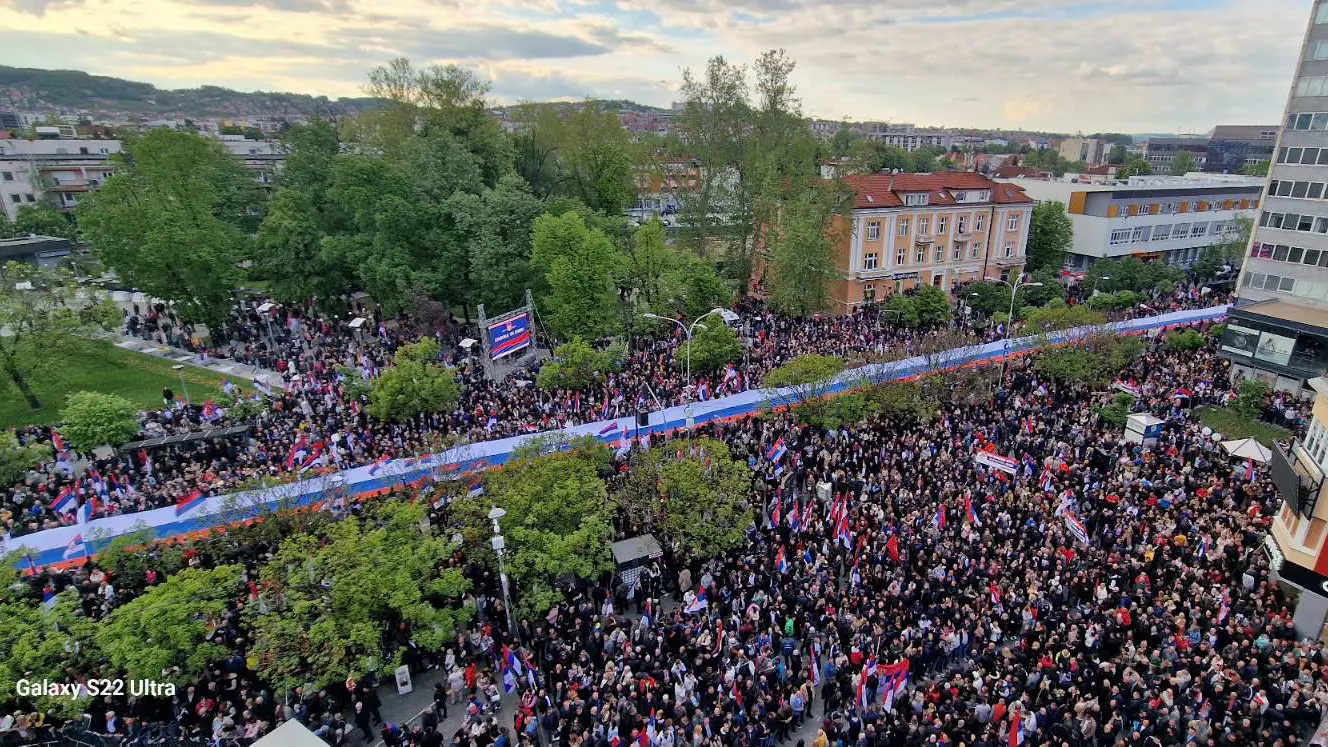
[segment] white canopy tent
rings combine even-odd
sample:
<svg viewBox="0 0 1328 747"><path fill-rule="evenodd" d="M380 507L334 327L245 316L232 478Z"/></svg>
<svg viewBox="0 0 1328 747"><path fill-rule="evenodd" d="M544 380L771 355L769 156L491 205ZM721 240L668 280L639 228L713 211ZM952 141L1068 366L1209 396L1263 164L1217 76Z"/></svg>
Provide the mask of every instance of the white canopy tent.
<svg viewBox="0 0 1328 747"><path fill-rule="evenodd" d="M1271 457L1271 451L1253 438L1246 438L1222 442L1222 446L1231 456L1242 459L1250 459L1262 463L1268 462Z"/></svg>
<svg viewBox="0 0 1328 747"><path fill-rule="evenodd" d="M297 720L291 719L281 724L275 729L254 743L252 747L327 747L327 743L316 736Z"/></svg>

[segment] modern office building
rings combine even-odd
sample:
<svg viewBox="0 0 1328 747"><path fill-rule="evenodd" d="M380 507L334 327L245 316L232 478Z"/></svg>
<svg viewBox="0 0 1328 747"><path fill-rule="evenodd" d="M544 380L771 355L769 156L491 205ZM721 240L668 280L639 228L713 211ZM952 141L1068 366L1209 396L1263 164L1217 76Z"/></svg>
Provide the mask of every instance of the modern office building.
<svg viewBox="0 0 1328 747"><path fill-rule="evenodd" d="M1218 125L1210 132L1203 170L1212 173L1222 173L1241 174L1248 167L1264 162L1271 162L1279 130L1278 126Z"/></svg>
<svg viewBox="0 0 1328 747"><path fill-rule="evenodd" d="M1237 286L1238 302L1229 313L1229 324L1221 349L1238 374L1258 378L1277 388L1308 397L1314 393L1305 384L1328 370L1328 55L1321 53L1328 48L1328 0L1318 0L1314 5L1291 86L1265 194Z"/></svg>
<svg viewBox="0 0 1328 747"><path fill-rule="evenodd" d="M1137 176L1123 182L1087 183L1075 174L1052 180L1018 178L1009 180L1037 202L1059 202L1065 205L1074 228L1073 245L1065 260L1065 269L1071 273L1084 272L1093 261L1133 256L1143 261L1158 261L1188 267L1207 246L1225 241L1238 231L1237 216L1252 217L1264 184L1260 178L1197 174L1182 176Z"/></svg>
<svg viewBox="0 0 1328 747"><path fill-rule="evenodd" d="M1189 153L1193 158L1195 163L1192 170L1204 170L1208 156L1209 139L1205 137L1183 136L1150 139L1144 144L1143 158L1151 167L1154 174L1174 174L1173 162L1180 153Z"/></svg>
<svg viewBox="0 0 1328 747"><path fill-rule="evenodd" d="M973 172L944 172L933 174L876 174L844 177L843 181L853 189L853 211L840 219L835 257L838 277L829 284L835 312L848 313L860 304L927 284L950 291L957 285L986 278L1016 278L1024 266L1033 201L1016 186L994 181Z"/></svg>

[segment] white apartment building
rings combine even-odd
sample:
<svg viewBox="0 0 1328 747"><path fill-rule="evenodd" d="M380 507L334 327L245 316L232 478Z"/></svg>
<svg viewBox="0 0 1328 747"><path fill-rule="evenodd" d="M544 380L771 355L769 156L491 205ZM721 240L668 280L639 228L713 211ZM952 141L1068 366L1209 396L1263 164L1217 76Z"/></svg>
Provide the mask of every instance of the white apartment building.
<svg viewBox="0 0 1328 747"><path fill-rule="evenodd" d="M22 206L36 203L49 193L56 207L64 210L74 209L81 195L96 188L111 172L109 156L121 151L121 140L27 140L9 139L0 141L0 198L6 220L13 221Z"/></svg>
<svg viewBox="0 0 1328 747"><path fill-rule="evenodd" d="M1064 264L1067 271L1082 272L1096 259L1115 259L1132 256L1144 261L1160 261L1185 267L1198 258L1204 247L1219 243L1240 229L1234 220L1238 215L1252 218L1264 185L1262 179L1241 176L1192 173L1184 176L1159 176L1131 177L1128 181L1103 184L1084 184L1065 178L1049 181L1023 178L1009 179L1035 201L1064 203L1074 228L1073 244Z"/></svg>

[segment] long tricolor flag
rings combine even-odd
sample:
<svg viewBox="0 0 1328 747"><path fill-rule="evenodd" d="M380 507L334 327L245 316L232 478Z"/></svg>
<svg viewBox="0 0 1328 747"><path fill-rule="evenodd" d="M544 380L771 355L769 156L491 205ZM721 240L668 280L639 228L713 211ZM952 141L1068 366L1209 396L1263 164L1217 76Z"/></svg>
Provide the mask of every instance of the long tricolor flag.
<svg viewBox="0 0 1328 747"><path fill-rule="evenodd" d="M376 476L389 461L389 457L386 455L381 455L370 467L367 473L371 476Z"/></svg>
<svg viewBox="0 0 1328 747"><path fill-rule="evenodd" d="M205 497L201 491L196 490L177 501L175 509L175 515L178 518L203 505L205 501Z"/></svg>

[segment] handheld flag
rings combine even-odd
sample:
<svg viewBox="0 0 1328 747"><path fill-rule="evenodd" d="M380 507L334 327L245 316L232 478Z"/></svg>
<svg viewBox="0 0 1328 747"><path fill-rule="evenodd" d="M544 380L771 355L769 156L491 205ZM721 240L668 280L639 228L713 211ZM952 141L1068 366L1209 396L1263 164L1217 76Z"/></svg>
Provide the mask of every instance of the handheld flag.
<svg viewBox="0 0 1328 747"><path fill-rule="evenodd" d="M900 557L899 550L898 535L892 535L886 543L886 547L893 562L899 562Z"/></svg>
<svg viewBox="0 0 1328 747"><path fill-rule="evenodd" d="M785 555L785 551L783 547L781 547L776 555L775 564L777 570L782 574L787 574L789 569L789 565Z"/></svg>
<svg viewBox="0 0 1328 747"><path fill-rule="evenodd" d="M768 461L777 462L788 452L781 437L767 450L765 456Z"/></svg>
<svg viewBox="0 0 1328 747"><path fill-rule="evenodd" d="M934 525L938 531L942 531L945 526L945 507L943 503L938 506L937 512L933 520Z"/></svg>
<svg viewBox="0 0 1328 747"><path fill-rule="evenodd" d="M471 484L468 490L468 498L476 498L483 494L483 485L479 482Z"/></svg>
<svg viewBox="0 0 1328 747"><path fill-rule="evenodd" d="M970 496L965 496L965 506L966 520L970 523L977 527L981 527L982 523L973 504Z"/></svg>
<svg viewBox="0 0 1328 747"><path fill-rule="evenodd" d="M708 607L708 601L706 598L705 590L702 586L698 591L694 599L686 606L685 611L689 614L694 614Z"/></svg>
<svg viewBox="0 0 1328 747"><path fill-rule="evenodd" d="M63 555L64 559L69 559L79 555L87 555L87 549L81 534L77 534L68 542Z"/></svg>
<svg viewBox="0 0 1328 747"><path fill-rule="evenodd" d="M1062 517L1068 529L1075 537L1080 542L1086 545L1090 543L1089 535L1083 523L1072 511L1067 508L1063 513Z"/></svg>
<svg viewBox="0 0 1328 747"><path fill-rule="evenodd" d="M77 502L72 487L66 485L59 493L56 499L51 505L51 509L58 514L62 514L74 511L77 506Z"/></svg>

